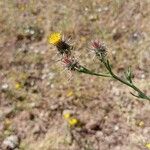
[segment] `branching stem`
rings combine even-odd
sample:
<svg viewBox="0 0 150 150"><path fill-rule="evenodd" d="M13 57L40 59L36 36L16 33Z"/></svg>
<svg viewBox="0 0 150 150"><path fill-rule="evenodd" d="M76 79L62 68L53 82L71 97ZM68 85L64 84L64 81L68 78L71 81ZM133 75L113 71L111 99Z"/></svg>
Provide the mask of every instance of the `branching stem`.
<svg viewBox="0 0 150 150"><path fill-rule="evenodd" d="M108 60L105 60L105 58L100 59L101 61L104 65L108 71L108 73L96 73L82 66L81 66L77 68L76 67L76 71L78 71L78 72L87 74L92 75L106 77L110 77L115 79L126 85L135 90L138 94L139 95L136 95L131 92L131 94L135 97L145 99L150 100L150 97L148 96L137 87L133 84L132 79L130 78L126 80L119 77L113 72L110 64Z"/></svg>

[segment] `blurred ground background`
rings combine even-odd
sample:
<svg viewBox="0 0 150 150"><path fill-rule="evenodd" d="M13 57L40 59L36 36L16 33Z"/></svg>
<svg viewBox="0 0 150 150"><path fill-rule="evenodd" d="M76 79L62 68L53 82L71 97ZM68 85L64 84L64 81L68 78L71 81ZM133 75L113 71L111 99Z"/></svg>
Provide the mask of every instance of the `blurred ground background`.
<svg viewBox="0 0 150 150"><path fill-rule="evenodd" d="M75 48L73 52L81 64L100 73L104 68L95 58L94 61L88 51L90 41L98 38L105 42L108 48L108 55L116 72L122 76L124 70L130 65L134 71L134 80L138 86L149 95L150 83L150 10L150 0L64 0L1 0L0 3L0 150L8 148L18 150L51 150L55 149L64 150L145 150L150 149L150 105L149 101L137 99L128 93L133 90L113 80L81 74L73 73L71 79L68 71L64 71L64 67L57 61L56 50L53 46L48 44L47 40L47 36L54 31L60 31L67 37L72 37ZM81 121L83 125L79 127L69 128L66 121L62 115L64 111L69 111Z"/></svg>

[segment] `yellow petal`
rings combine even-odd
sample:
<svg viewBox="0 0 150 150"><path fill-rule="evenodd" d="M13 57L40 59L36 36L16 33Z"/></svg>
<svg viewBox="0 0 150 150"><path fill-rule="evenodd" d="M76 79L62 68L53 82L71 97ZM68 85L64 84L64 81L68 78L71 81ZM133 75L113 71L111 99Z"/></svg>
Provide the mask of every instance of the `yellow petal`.
<svg viewBox="0 0 150 150"><path fill-rule="evenodd" d="M15 89L17 90L21 89L21 84L17 83L15 85Z"/></svg>
<svg viewBox="0 0 150 150"><path fill-rule="evenodd" d="M73 91L69 91L67 94L67 97L69 97L73 96L74 92L73 94Z"/></svg>
<svg viewBox="0 0 150 150"><path fill-rule="evenodd" d="M65 119L69 119L71 115L69 114L71 113L67 113L63 115Z"/></svg>
<svg viewBox="0 0 150 150"><path fill-rule="evenodd" d="M79 121L75 118L73 118L69 120L70 127L71 126L75 126L78 122Z"/></svg>
<svg viewBox="0 0 150 150"><path fill-rule="evenodd" d="M144 146L150 150L150 143L148 143Z"/></svg>
<svg viewBox="0 0 150 150"><path fill-rule="evenodd" d="M62 38L61 34L58 32L53 32L55 33L50 34L48 38L48 42L51 44L55 45L56 46L60 41L61 43Z"/></svg>

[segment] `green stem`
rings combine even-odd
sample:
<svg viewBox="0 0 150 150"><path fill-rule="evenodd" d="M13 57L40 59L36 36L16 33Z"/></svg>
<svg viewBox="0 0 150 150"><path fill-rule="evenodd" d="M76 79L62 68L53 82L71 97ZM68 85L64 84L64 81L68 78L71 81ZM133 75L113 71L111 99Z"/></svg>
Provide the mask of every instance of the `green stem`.
<svg viewBox="0 0 150 150"><path fill-rule="evenodd" d="M83 73L97 76L108 77L112 77L108 74L96 73L92 71L91 71L86 68L82 66L78 67L80 68L76 68L77 71Z"/></svg>
<svg viewBox="0 0 150 150"><path fill-rule="evenodd" d="M138 96L135 96L143 99L145 99L150 100L150 97L146 96L145 93L144 93L132 83L122 79L113 73L112 69L111 68L108 59L107 62L103 59L102 61L106 68L109 72L111 76L115 79L128 86L135 90L137 93L138 91ZM133 93L132 95L134 95Z"/></svg>
<svg viewBox="0 0 150 150"><path fill-rule="evenodd" d="M150 100L150 97L148 96L144 93L138 88L134 85L132 85L132 88L136 91L138 92L140 98L141 98L145 99Z"/></svg>
<svg viewBox="0 0 150 150"><path fill-rule="evenodd" d="M129 82L121 78L114 74L111 68L108 59L106 63L106 60L103 59L101 60L106 68L109 72L109 74L97 73L94 72L82 66L76 68L76 69L78 72L92 75L106 77L112 77L117 80L133 89L137 92L138 92L138 95L136 95L132 93L131 94L136 97L144 99L150 100L150 97L145 95L145 93L144 93L131 82Z"/></svg>

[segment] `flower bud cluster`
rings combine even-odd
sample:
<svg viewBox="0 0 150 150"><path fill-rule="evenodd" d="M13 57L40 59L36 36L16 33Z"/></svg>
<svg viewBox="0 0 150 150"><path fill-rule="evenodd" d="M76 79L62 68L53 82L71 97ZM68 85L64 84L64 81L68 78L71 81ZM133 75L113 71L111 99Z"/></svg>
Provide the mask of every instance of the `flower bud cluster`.
<svg viewBox="0 0 150 150"><path fill-rule="evenodd" d="M65 66L66 67L70 70L74 70L74 71L79 69L80 67L79 63L75 59L72 55L71 57L71 52L72 46L65 42L67 41L63 40L62 36L61 34L56 32L57 33L52 33L48 38L49 43L55 46L56 46L57 50L58 50L59 54L61 54L62 57L61 60Z"/></svg>

